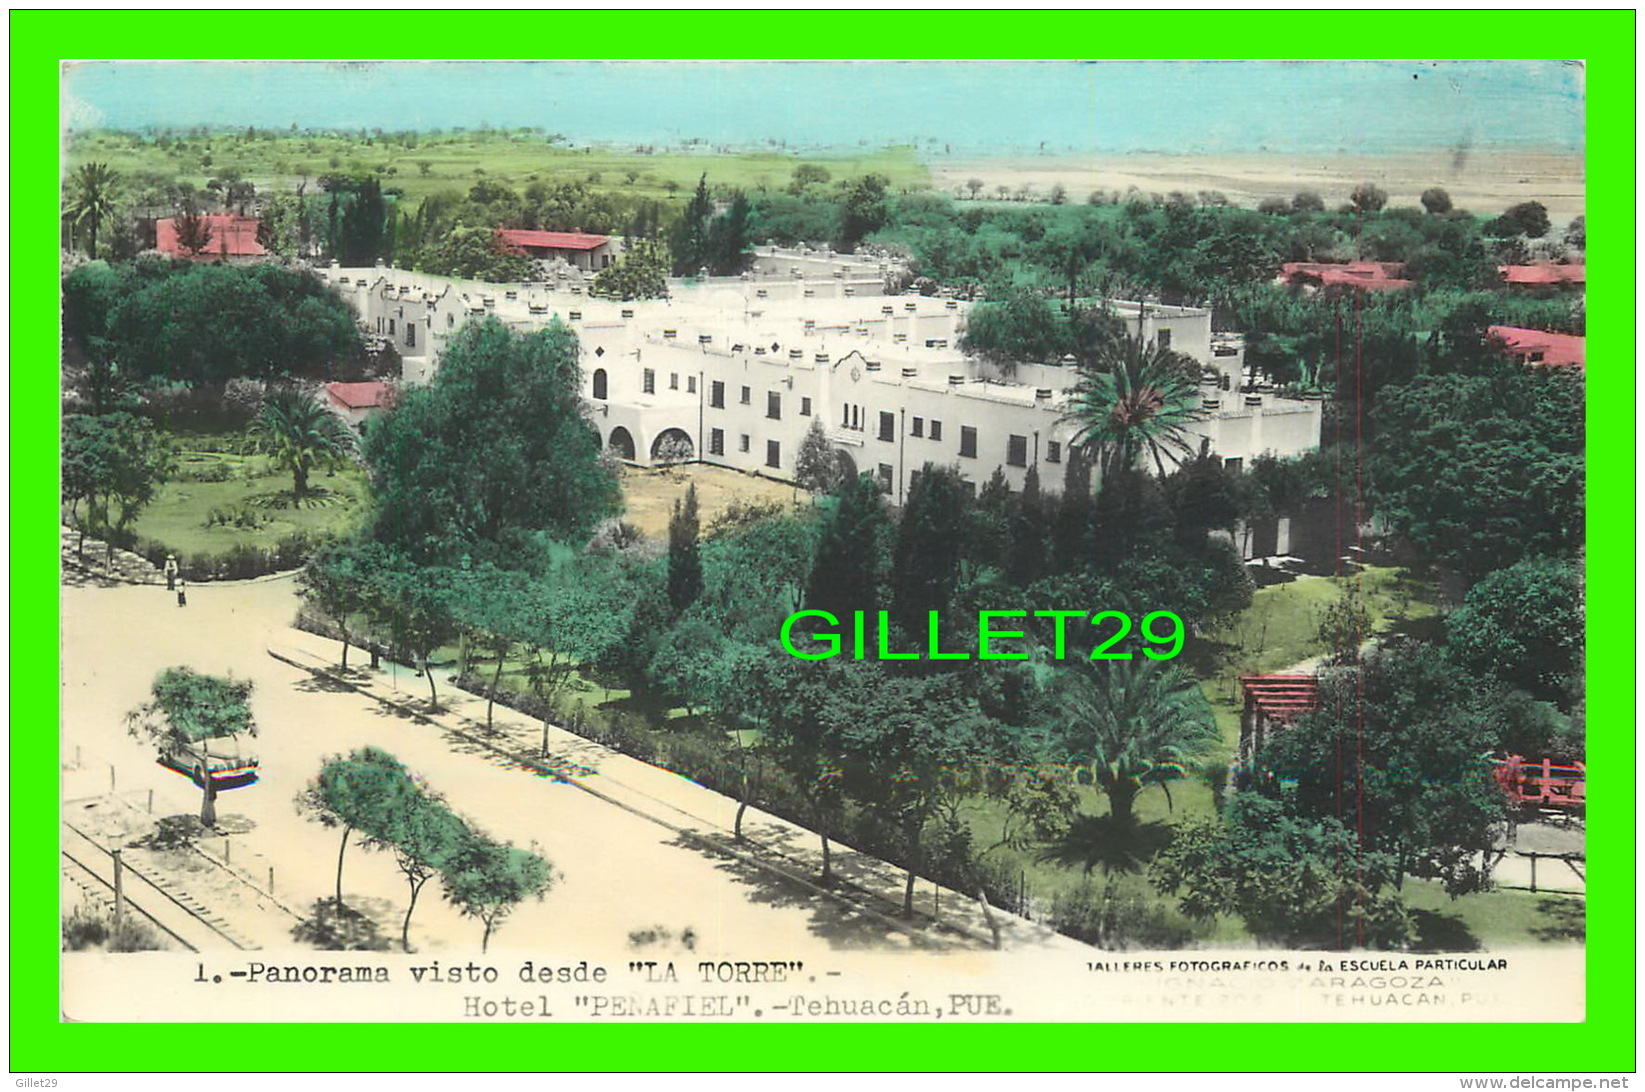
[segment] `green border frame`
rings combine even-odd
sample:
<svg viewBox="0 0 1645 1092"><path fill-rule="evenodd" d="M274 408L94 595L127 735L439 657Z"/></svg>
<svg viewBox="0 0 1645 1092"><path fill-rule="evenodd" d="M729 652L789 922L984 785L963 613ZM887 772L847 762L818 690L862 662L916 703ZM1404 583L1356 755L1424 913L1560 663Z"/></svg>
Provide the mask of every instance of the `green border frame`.
<svg viewBox="0 0 1645 1092"><path fill-rule="evenodd" d="M547 1055L543 1028L446 1024L435 1038L415 1025L260 1025L252 1066L301 1058L306 1067L340 1071L506 1071L545 1060L566 1068L609 1062L644 1070L937 1070L984 1066L1016 1070L1146 1069L1174 1065L1217 1071L1484 1071L1557 1065L1564 1072L1630 1072L1636 1067L1635 1012L1635 377L1612 369L1635 355L1635 11L1369 11L1188 12L1168 18L1195 31L1190 49L1225 58L1479 56L1506 43L1519 55L1533 43L1504 29L1541 26L1587 56L1588 213L1591 217L1589 332L1601 387L1588 398L1588 713L1596 783L1588 852L1597 860L1589 896L1587 1020L1580 1024L1497 1025L1488 1032L1446 1024L1194 1025L1188 1055L1181 1024L1127 1026L1124 1053L1069 1047L1070 1025L858 1025L842 1051L837 1029L818 1025L646 1025L646 1052L636 1055L631 1023L556 1025ZM236 12L11 12L11 649L11 1072L174 1070L188 1059L155 1049L154 1025L62 1024L57 1007L58 952L55 892L57 778L32 775L56 767L58 609L53 478L37 470L57 446L57 268L58 130L58 64L66 53L107 58L173 58L193 40L188 25L247 18ZM448 45L453 54L484 60L518 42L574 46L582 58L655 57L695 48L720 58L837 57L818 23L857 18L873 30L852 45L890 56L1029 58L1072 41L1094 51L1149 56L1161 15L1154 12L462 12ZM256 33L236 37L234 49L247 58L335 57L345 47L385 60L412 56L385 36L382 12L334 11L288 20L255 19Z"/></svg>

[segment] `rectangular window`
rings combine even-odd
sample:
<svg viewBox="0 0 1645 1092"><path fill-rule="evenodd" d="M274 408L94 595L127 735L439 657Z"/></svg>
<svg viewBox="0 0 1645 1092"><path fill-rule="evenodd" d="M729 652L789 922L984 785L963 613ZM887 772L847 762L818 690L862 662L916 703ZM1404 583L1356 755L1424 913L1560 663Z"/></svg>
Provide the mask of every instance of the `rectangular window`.
<svg viewBox="0 0 1645 1092"><path fill-rule="evenodd" d="M780 446L778 441L772 440L767 442L766 449L766 466L772 468L780 468Z"/></svg>
<svg viewBox="0 0 1645 1092"><path fill-rule="evenodd" d="M709 454L716 456L724 456L724 430L717 428L710 430L709 449Z"/></svg>
<svg viewBox="0 0 1645 1092"><path fill-rule="evenodd" d="M1008 438L1007 465L1015 467L1023 467L1027 466L1028 446L1028 440L1026 436L1011 434Z"/></svg>
<svg viewBox="0 0 1645 1092"><path fill-rule="evenodd" d="M879 422L878 439L882 441L891 441L895 439L895 416L892 412L881 411L879 415Z"/></svg>
<svg viewBox="0 0 1645 1092"><path fill-rule="evenodd" d="M693 376L687 376L687 393L697 393L697 377Z"/></svg>
<svg viewBox="0 0 1645 1092"><path fill-rule="evenodd" d="M678 373L670 373L669 390L679 390L679 378Z"/></svg>
<svg viewBox="0 0 1645 1092"><path fill-rule="evenodd" d="M746 434L740 434L739 439L739 451L742 453L748 453L750 450L750 437Z"/></svg>
<svg viewBox="0 0 1645 1092"><path fill-rule="evenodd" d="M774 420L781 420L781 396L779 392L768 392L766 418Z"/></svg>
<svg viewBox="0 0 1645 1092"><path fill-rule="evenodd" d="M643 393L648 394L655 394L655 371L652 369L643 369L643 378L642 383Z"/></svg>
<svg viewBox="0 0 1645 1092"><path fill-rule="evenodd" d="M877 477L879 486L882 491L887 493L891 492L892 486L893 467L889 464L880 463L878 467Z"/></svg>
<svg viewBox="0 0 1645 1092"><path fill-rule="evenodd" d="M415 347L416 343L415 328L415 323L408 322L405 327L405 345L408 347Z"/></svg>
<svg viewBox="0 0 1645 1092"><path fill-rule="evenodd" d="M934 419L930 423L930 431L929 438L934 441L942 441L942 421Z"/></svg>
<svg viewBox="0 0 1645 1092"><path fill-rule="evenodd" d="M725 384L721 381L711 381L710 394L710 406L714 408L724 408L725 404Z"/></svg>
<svg viewBox="0 0 1645 1092"><path fill-rule="evenodd" d="M959 455L962 457L975 458L977 454L977 430L970 426L961 426Z"/></svg>
<svg viewBox="0 0 1645 1092"><path fill-rule="evenodd" d="M924 437L924 419L919 416L914 416L912 420L910 432L913 437L920 438Z"/></svg>
<svg viewBox="0 0 1645 1092"><path fill-rule="evenodd" d="M740 403L744 405L751 405L751 388L747 386L742 386L740 393Z"/></svg>
<svg viewBox="0 0 1645 1092"><path fill-rule="evenodd" d="M1242 457L1229 457L1224 459L1224 466L1226 470L1233 472L1237 472L1242 469L1243 461Z"/></svg>
<svg viewBox="0 0 1645 1092"><path fill-rule="evenodd" d="M1047 446L1047 461L1051 463L1060 463L1062 459L1062 446L1061 442L1055 441L1048 441Z"/></svg>
<svg viewBox="0 0 1645 1092"><path fill-rule="evenodd" d="M396 333L396 322L394 318L388 318L388 334L392 336Z"/></svg>
<svg viewBox="0 0 1645 1092"><path fill-rule="evenodd" d="M1172 331L1168 328L1162 328L1157 331L1156 340L1158 348L1163 351L1170 349L1172 341Z"/></svg>
<svg viewBox="0 0 1645 1092"><path fill-rule="evenodd" d="M802 397L799 412L801 416L811 416L812 412L812 403L810 397Z"/></svg>

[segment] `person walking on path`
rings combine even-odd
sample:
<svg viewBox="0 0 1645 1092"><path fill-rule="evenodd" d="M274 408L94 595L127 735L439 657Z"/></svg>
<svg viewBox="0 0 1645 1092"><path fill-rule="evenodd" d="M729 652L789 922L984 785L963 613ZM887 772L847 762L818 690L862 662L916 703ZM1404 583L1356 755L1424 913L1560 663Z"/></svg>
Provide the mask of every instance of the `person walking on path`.
<svg viewBox="0 0 1645 1092"><path fill-rule="evenodd" d="M165 560L163 569L166 580L167 591L175 591L179 571L179 568L175 554L168 554Z"/></svg>
<svg viewBox="0 0 1645 1092"><path fill-rule="evenodd" d="M187 603L185 581L179 577L176 581L175 586L178 607L186 607Z"/></svg>

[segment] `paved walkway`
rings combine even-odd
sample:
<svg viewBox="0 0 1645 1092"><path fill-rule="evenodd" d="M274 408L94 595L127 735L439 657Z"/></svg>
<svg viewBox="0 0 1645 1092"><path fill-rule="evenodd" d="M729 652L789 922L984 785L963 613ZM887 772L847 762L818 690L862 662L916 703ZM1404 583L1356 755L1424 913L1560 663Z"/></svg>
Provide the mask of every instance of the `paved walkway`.
<svg viewBox="0 0 1645 1092"><path fill-rule="evenodd" d="M81 542L80 532L60 525L60 551L64 583L74 585L92 583L163 584L162 573L146 559L123 549L111 548L104 541L88 536Z"/></svg>
<svg viewBox="0 0 1645 1092"><path fill-rule="evenodd" d="M485 724L485 699L439 682L440 713L427 713L428 684L406 667L386 664L381 669L358 668L352 650L349 676L339 676L340 643L298 630L286 630L267 649L272 657L348 687L451 733L471 747L484 748L523 771L554 777L627 811L661 825L705 849L771 871L910 934L917 943L923 937L951 944L956 933L982 945L1005 949L1028 948L1085 952L1089 948L1040 924L984 906L976 899L921 879L916 883L915 918L900 918L906 873L882 861L831 841L831 863L836 885L826 891L816 883L822 868L820 840L813 832L751 806L745 814L741 844L733 836L738 801L669 772L550 725L544 759L542 723L498 703L489 732Z"/></svg>

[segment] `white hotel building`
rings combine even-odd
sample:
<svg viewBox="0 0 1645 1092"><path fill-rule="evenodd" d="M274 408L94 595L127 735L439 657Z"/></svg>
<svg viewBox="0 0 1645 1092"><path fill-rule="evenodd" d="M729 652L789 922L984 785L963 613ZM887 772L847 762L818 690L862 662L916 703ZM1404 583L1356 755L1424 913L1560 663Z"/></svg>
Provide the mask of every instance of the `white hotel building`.
<svg viewBox="0 0 1645 1092"><path fill-rule="evenodd" d="M881 267L854 258L763 250L747 276L672 283L669 300L622 302L589 298L576 274L551 283L496 285L456 281L391 268L322 270L370 328L392 339L402 356L404 382L424 382L435 372L443 343L472 318L493 315L517 329L536 329L558 318L578 334L585 395L603 442L633 464L685 458L780 479L792 479L800 443L813 419L820 419L847 468L875 474L895 500L902 500L912 475L926 463L953 464L978 487L999 467L1015 490L1033 465L1048 492L1061 490L1065 455L1077 426L1062 419L1078 373L1069 365L1025 365L1007 380L957 350L969 303L919 295L885 296ZM1200 362L1206 419L1193 427L1230 466L1261 454L1296 455L1318 446L1323 402L1282 397L1263 387L1242 393L1243 346L1237 336L1212 333L1209 310L1115 301L1111 307L1133 327Z"/></svg>

